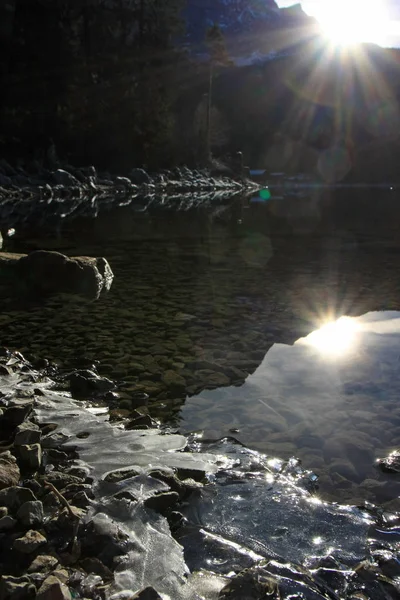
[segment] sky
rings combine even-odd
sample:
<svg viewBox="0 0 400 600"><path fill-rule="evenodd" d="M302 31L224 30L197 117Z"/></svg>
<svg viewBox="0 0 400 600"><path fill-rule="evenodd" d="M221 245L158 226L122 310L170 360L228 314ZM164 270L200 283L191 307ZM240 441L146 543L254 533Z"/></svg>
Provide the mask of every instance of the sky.
<svg viewBox="0 0 400 600"><path fill-rule="evenodd" d="M400 0L301 0L303 10L309 14L316 17L322 24L328 36L337 40L349 42L355 37L354 42L369 41L376 43L382 46L395 47L400 47ZM298 4L300 0L275 0L280 8Z"/></svg>

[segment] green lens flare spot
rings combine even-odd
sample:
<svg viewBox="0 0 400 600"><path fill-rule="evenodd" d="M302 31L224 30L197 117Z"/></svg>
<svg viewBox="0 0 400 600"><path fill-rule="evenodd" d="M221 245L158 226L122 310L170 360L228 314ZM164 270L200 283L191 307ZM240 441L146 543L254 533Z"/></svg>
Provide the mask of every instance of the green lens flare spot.
<svg viewBox="0 0 400 600"><path fill-rule="evenodd" d="M271 192L267 189L262 189L259 194L260 194L260 197L264 200L269 200L271 197Z"/></svg>

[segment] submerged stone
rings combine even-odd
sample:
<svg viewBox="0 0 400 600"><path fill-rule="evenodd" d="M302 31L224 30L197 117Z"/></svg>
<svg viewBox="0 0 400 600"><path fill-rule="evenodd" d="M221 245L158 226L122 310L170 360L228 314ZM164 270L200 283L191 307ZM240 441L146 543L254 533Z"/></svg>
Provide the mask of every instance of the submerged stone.
<svg viewBox="0 0 400 600"><path fill-rule="evenodd" d="M0 253L0 273L7 278L11 294L32 293L43 295L62 293L68 293L82 295L94 299L98 299L101 293L110 289L113 278L113 274L107 261L103 258L80 257L70 258L58 252L39 250L26 255Z"/></svg>

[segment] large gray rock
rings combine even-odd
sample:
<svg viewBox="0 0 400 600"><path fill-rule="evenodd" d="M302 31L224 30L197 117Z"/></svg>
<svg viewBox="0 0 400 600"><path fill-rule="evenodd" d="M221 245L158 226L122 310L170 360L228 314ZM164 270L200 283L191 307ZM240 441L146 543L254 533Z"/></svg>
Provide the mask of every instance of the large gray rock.
<svg viewBox="0 0 400 600"><path fill-rule="evenodd" d="M98 299L101 293L110 289L113 279L113 274L109 265L105 258L80 257L70 258L57 252L39 250L26 255L0 253L0 275L8 277L9 285L15 291L20 293L33 292L40 295L47 295L57 293L69 293L81 295L94 299Z"/></svg>
<svg viewBox="0 0 400 600"><path fill-rule="evenodd" d="M0 490L13 486L17 485L19 481L20 477L20 471L15 458L8 450L7 452L0 454ZM5 505L4 503L0 501L0 505Z"/></svg>

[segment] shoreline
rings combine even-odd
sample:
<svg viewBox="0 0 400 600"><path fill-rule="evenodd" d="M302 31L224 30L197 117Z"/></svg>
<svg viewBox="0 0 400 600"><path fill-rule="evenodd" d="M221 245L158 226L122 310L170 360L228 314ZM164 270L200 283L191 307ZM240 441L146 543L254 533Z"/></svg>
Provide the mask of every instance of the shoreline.
<svg viewBox="0 0 400 600"><path fill-rule="evenodd" d="M0 361L1 414L0 489L1 580L0 593L2 600L62 598L159 599L172 597L176 600L216 599L243 600L243 585L259 600L266 591L259 587L260 576L269 578L277 594L302 590L306 599L330 593L330 574L334 571L341 597L350 600L358 589L373 594L374 600L397 597L398 558L395 544L400 515L383 511L372 505L359 508L327 503L320 499L314 502L315 474L301 470L297 460L272 461L236 443L233 438L217 441L193 439L159 429L139 415L129 429L110 424L105 413L94 400L115 395L115 383L97 375L95 369L62 374L45 359L31 365L21 354L2 349ZM224 540L224 522L219 517L246 487L260 542L245 537ZM332 556L319 556L309 537L317 528L325 537L333 536ZM286 545L267 532L289 521L293 520L287 543L287 557L282 552ZM228 517L239 527L252 526L248 511L238 511L233 504ZM289 543L291 534L300 548L299 557ZM207 525L214 504L216 521ZM259 511L270 516L261 525ZM195 514L206 520L196 526ZM147 547L150 535L153 554ZM276 494L280 499L275 514ZM369 570L368 563L375 563L373 571Z"/></svg>

